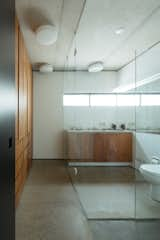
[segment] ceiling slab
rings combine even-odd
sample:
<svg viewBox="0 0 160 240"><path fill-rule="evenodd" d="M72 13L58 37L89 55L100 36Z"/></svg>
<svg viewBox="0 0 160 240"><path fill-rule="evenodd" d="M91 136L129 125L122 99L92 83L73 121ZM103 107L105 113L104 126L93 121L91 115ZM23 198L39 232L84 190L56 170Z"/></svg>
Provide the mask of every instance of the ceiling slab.
<svg viewBox="0 0 160 240"><path fill-rule="evenodd" d="M48 63L53 64L55 70L62 70L66 69L71 70L75 69L80 70L86 70L89 64L96 61L103 61L104 63L105 70L117 70L133 59L135 55L135 50L139 52L143 51L160 40L160 31L158 31L160 19L160 4L159 0L93 0L20 0L16 0L16 10L29 54L33 68L39 63ZM50 46L41 46L36 40L35 33L35 29L39 26L44 24L53 24L57 27L58 33L58 39L56 43ZM125 32L120 35L115 35L115 30L121 27L125 27ZM75 55L75 47L77 50L76 58Z"/></svg>
<svg viewBox="0 0 160 240"><path fill-rule="evenodd" d="M80 70L85 70L90 63L97 61L103 61L106 70L118 69L124 65L135 56L135 50L143 49L154 43L160 39L160 32L156 34L159 23L158 25L157 17L160 18L157 14L159 10L159 0L133 0L135 1L129 0L87 0L87 1L81 20L77 34L69 55L68 68L74 69L76 64L76 68ZM125 27L125 32L121 35L116 35L115 30L121 27ZM76 61L74 55L74 51L75 47L77 50ZM149 38L144 38L149 34ZM152 26L152 28L148 26Z"/></svg>
<svg viewBox="0 0 160 240"><path fill-rule="evenodd" d="M84 0L38 0L16 0L16 9L21 29L23 33L26 45L28 50L32 65L34 66L38 63L48 63L53 64L57 68L63 69L65 63L69 48L72 42L79 17L83 8ZM58 39L56 43L50 46L43 46L38 43L35 35L35 31L37 27L44 24L53 24L57 27L58 33Z"/></svg>

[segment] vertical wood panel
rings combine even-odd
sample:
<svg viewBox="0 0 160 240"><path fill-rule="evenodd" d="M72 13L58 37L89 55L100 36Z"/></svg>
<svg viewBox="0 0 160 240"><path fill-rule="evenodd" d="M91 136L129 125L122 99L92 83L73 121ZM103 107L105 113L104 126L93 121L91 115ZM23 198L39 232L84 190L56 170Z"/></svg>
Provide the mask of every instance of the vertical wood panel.
<svg viewBox="0 0 160 240"><path fill-rule="evenodd" d="M103 162L105 161L104 146L104 134L100 133L96 133L98 134L94 134L94 146L93 144L94 148L93 146L94 152L94 161L97 162Z"/></svg>
<svg viewBox="0 0 160 240"><path fill-rule="evenodd" d="M32 163L32 109L33 111L32 104L32 96L33 92L32 87L32 69L25 46L23 37L21 32L17 20L16 23L16 51L15 49L16 55L16 81L17 101L16 124L16 165L15 169L16 169L15 175L16 179L16 187L15 191L16 195L16 205L18 204L25 180L27 176Z"/></svg>
<svg viewBox="0 0 160 240"><path fill-rule="evenodd" d="M105 137L104 151L105 157L105 161L110 162L119 162L119 152L118 154L119 148L119 137L121 134L120 135L118 134L106 134ZM123 138L125 138L125 135L122 134L122 139Z"/></svg>
<svg viewBox="0 0 160 240"><path fill-rule="evenodd" d="M24 87L24 47L23 38L21 32L19 32L19 87L18 85L19 93L19 116L18 114L19 120L19 126L16 127L19 127L19 140L23 139L25 132L24 124L25 122L24 115L25 117L25 104Z"/></svg>

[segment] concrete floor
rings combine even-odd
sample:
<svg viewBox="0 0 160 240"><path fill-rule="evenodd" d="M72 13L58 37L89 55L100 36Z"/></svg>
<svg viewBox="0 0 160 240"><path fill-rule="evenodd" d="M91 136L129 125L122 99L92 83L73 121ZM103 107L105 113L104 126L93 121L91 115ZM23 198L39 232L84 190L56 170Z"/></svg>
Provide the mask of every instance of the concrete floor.
<svg viewBox="0 0 160 240"><path fill-rule="evenodd" d="M150 192L150 185L147 183L139 172L130 167L69 167L69 173L82 205L85 210L88 219L151 219L160 219L160 203L155 201L151 199Z"/></svg>
<svg viewBox="0 0 160 240"><path fill-rule="evenodd" d="M71 180L64 162L52 161L47 160L45 161L34 161L33 167L31 171L22 194L21 200L16 213L16 240L92 240L119 240L123 239L132 240L158 240L160 233L160 221L144 222L142 221L138 223L134 221L88 221L83 208L79 200L79 197L74 188L71 182Z"/></svg>
<svg viewBox="0 0 160 240"><path fill-rule="evenodd" d="M35 161L24 189L19 206L18 207L16 215L16 240L91 240L92 238L91 232L89 227L88 222L83 213L81 206L67 174L66 168L63 163L56 162L50 161Z"/></svg>
<svg viewBox="0 0 160 240"><path fill-rule="evenodd" d="M121 220L119 221L89 221L89 224L93 234L93 240L159 240L160 238L160 221L132 221L128 220L128 221Z"/></svg>

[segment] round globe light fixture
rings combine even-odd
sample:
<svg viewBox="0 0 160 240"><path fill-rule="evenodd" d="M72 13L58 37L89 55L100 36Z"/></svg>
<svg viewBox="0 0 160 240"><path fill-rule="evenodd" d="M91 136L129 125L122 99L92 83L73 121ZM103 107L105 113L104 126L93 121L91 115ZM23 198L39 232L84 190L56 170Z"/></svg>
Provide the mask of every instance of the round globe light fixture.
<svg viewBox="0 0 160 240"><path fill-rule="evenodd" d="M53 72L53 66L50 64L42 64L39 69L40 72L43 73L48 73Z"/></svg>
<svg viewBox="0 0 160 240"><path fill-rule="evenodd" d="M39 27L38 28L36 31L36 37L38 42L42 45L48 46L53 44L57 41L57 37L58 35L56 27L53 25L43 25Z"/></svg>
<svg viewBox="0 0 160 240"><path fill-rule="evenodd" d="M101 62L96 62L94 63L89 65L88 67L88 71L91 72L99 72L103 70L104 68L103 63Z"/></svg>

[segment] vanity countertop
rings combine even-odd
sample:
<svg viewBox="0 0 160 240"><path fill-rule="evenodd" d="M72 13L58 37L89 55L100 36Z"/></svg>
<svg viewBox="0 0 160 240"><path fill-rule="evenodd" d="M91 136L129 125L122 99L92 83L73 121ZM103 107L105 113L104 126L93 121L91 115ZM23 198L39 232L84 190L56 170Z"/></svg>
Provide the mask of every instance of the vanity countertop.
<svg viewBox="0 0 160 240"><path fill-rule="evenodd" d="M117 130L119 129L115 130L109 130L105 129L107 130L103 129L105 130L101 129L92 129L88 130L90 129L82 130L74 129L76 130L67 130L68 133L111 133L115 134L118 133L116 134L121 133L131 133L134 131L130 130Z"/></svg>
<svg viewBox="0 0 160 240"><path fill-rule="evenodd" d="M141 129L134 131L136 130L123 130L119 129L115 130L109 129L70 129L65 131L68 133L92 133L90 134L95 133L111 133L115 134L118 133L116 134L123 133L140 133L151 134L155 134L160 135L160 130L139 130Z"/></svg>
<svg viewBox="0 0 160 240"><path fill-rule="evenodd" d="M155 134L160 135L160 130L136 130L136 133L140 133L151 134Z"/></svg>

